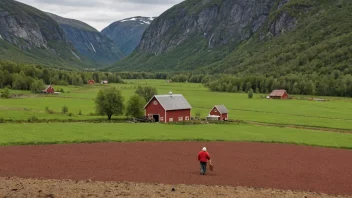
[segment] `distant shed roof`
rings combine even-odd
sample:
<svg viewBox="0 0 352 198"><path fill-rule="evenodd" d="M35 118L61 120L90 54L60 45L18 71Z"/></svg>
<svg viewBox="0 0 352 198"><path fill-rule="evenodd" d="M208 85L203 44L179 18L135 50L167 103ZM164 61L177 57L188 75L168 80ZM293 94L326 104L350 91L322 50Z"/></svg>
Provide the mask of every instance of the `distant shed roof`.
<svg viewBox="0 0 352 198"><path fill-rule="evenodd" d="M220 113L225 114L223 113L228 113L228 109L224 106L226 105L215 105L215 107Z"/></svg>
<svg viewBox="0 0 352 198"><path fill-rule="evenodd" d="M52 85L46 85L44 89L42 90L44 91L48 90L51 86Z"/></svg>
<svg viewBox="0 0 352 198"><path fill-rule="evenodd" d="M175 110L191 109L192 108L190 104L188 102L183 95L179 94L170 94L168 95L156 95L149 101L145 107L155 98L158 100L161 105L166 111Z"/></svg>
<svg viewBox="0 0 352 198"><path fill-rule="evenodd" d="M271 91L273 92L269 95L275 97L280 96L280 97L284 95L284 94L288 92L285 90L273 90L275 91Z"/></svg>
<svg viewBox="0 0 352 198"><path fill-rule="evenodd" d="M228 111L227 108L226 109L225 105L215 105L215 108L221 113L229 113L229 109Z"/></svg>

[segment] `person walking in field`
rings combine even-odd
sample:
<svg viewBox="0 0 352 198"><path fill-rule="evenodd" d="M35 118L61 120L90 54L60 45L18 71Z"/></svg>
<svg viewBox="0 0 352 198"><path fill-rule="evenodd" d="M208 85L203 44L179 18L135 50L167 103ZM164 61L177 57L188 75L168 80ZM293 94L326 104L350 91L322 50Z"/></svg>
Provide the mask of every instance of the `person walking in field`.
<svg viewBox="0 0 352 198"><path fill-rule="evenodd" d="M207 150L205 146L198 154L198 161L200 162L200 166L201 170L200 173L201 175L205 175L206 174L207 164L209 159L210 165L211 163L211 159L209 153L208 154Z"/></svg>

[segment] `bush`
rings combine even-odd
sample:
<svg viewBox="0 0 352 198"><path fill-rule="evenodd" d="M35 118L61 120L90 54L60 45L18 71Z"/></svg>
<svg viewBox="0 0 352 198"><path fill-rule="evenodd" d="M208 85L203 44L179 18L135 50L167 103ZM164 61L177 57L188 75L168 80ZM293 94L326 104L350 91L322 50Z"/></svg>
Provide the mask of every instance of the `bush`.
<svg viewBox="0 0 352 198"><path fill-rule="evenodd" d="M67 106L63 106L62 109L62 113L65 114L68 112L68 107Z"/></svg>
<svg viewBox="0 0 352 198"><path fill-rule="evenodd" d="M10 98L10 92L8 88L5 88L1 95L2 98Z"/></svg>
<svg viewBox="0 0 352 198"><path fill-rule="evenodd" d="M248 98L251 99L253 98L253 89L250 89L248 92Z"/></svg>
<svg viewBox="0 0 352 198"><path fill-rule="evenodd" d="M50 110L46 111L50 114L54 114L56 112L52 110Z"/></svg>
<svg viewBox="0 0 352 198"><path fill-rule="evenodd" d="M78 115L82 115L82 111L80 109Z"/></svg>
<svg viewBox="0 0 352 198"><path fill-rule="evenodd" d="M73 115L73 113L69 113L68 116L72 117Z"/></svg>
<svg viewBox="0 0 352 198"><path fill-rule="evenodd" d="M34 116L32 116L26 120L29 122L37 122L39 120L38 117Z"/></svg>
<svg viewBox="0 0 352 198"><path fill-rule="evenodd" d="M2 117L0 117L0 123L5 123L5 119Z"/></svg>
<svg viewBox="0 0 352 198"><path fill-rule="evenodd" d="M49 107L46 107L45 109L47 113L52 114L56 113L54 111L49 109Z"/></svg>

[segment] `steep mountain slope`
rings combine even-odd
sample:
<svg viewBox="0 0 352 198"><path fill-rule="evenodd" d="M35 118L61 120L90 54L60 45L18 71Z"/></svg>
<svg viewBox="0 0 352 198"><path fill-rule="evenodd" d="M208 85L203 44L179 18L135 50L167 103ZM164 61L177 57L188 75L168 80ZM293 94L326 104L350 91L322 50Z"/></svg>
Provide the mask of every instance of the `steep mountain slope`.
<svg viewBox="0 0 352 198"><path fill-rule="evenodd" d="M98 63L109 64L113 63L121 59L124 55L116 45L109 39L103 35L98 31L89 25L77 20L64 18L50 13L46 13L59 24L68 39L73 45L80 54L88 59Z"/></svg>
<svg viewBox="0 0 352 198"><path fill-rule="evenodd" d="M0 59L31 63L37 63L49 66L62 67L83 67L89 65L89 61L78 58L77 53L72 45L67 40L62 30L57 23L44 13L34 8L12 0L0 0Z"/></svg>
<svg viewBox="0 0 352 198"><path fill-rule="evenodd" d="M140 44L131 56L116 64L112 70L175 71L195 70L208 73L263 73L280 75L292 72L318 72L322 73L330 72L335 69L344 72L351 71L351 32L352 28L351 17L352 2L348 0L331 1L327 0L251 0L247 1L237 0L187 0L173 7L154 20L145 32Z"/></svg>
<svg viewBox="0 0 352 198"><path fill-rule="evenodd" d="M114 41L115 45L120 47L120 48L123 52L125 55L129 55L138 45L141 39L143 34L150 24L154 19L153 17L143 17L137 16L139 17L134 17L121 20L113 23L104 29L102 30L102 34Z"/></svg>

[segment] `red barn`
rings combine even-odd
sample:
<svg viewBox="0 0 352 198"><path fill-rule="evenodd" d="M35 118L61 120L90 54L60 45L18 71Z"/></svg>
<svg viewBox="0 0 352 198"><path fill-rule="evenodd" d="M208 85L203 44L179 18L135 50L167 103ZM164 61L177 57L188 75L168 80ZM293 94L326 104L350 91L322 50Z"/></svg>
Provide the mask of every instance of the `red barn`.
<svg viewBox="0 0 352 198"><path fill-rule="evenodd" d="M172 122L181 122L190 120L191 116L191 111L192 107L191 106L184 97L183 95L179 94L175 94L173 95L170 91L170 95L156 95L148 102L144 108L145 110L145 116L151 118L155 118L153 119L157 122L165 122L163 123Z"/></svg>
<svg viewBox="0 0 352 198"><path fill-rule="evenodd" d="M43 91L42 89L42 93L50 94L54 94L55 90L54 92L54 89L51 85L47 85Z"/></svg>
<svg viewBox="0 0 352 198"><path fill-rule="evenodd" d="M288 99L289 96L286 90L275 90L269 95L270 99Z"/></svg>
<svg viewBox="0 0 352 198"><path fill-rule="evenodd" d="M211 111L210 111L209 115L214 116L219 116L219 120L228 120L228 109L223 105L215 105Z"/></svg>

